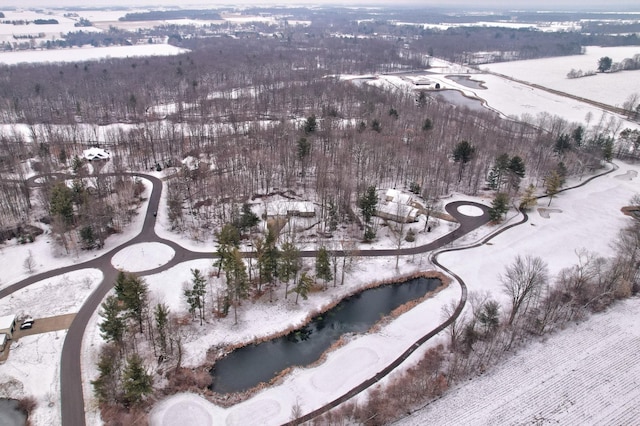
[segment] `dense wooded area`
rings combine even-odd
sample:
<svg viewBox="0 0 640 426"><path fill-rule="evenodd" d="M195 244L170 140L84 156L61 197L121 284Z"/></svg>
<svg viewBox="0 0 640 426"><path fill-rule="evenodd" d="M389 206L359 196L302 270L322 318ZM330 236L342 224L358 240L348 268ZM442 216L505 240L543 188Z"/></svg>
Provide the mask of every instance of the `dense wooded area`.
<svg viewBox="0 0 640 426"><path fill-rule="evenodd" d="M518 40L521 36L510 30L498 30L506 36L492 37L492 45L476 45L488 30L480 28L417 36L408 44L384 37L354 38L323 36L313 25L309 28L290 27L278 37L260 38L197 37L180 41L193 51L174 57L117 59L71 64L0 67L0 109L4 123L27 124L28 136L9 125L1 132L4 222L9 226L31 217L30 193L21 180L30 166L40 173L82 167L76 158L84 148L97 145L109 148L114 171L174 168L174 178L169 181L169 208L173 227L208 239L254 196L278 190L315 202L321 207L321 220L326 221L329 204L336 207L340 221L353 220L357 200L367 187L411 187L426 198L437 198L454 190L475 194L486 185L489 172L499 155L519 156L530 182L539 187L560 163L564 174L580 174L606 156L619 123L594 120L593 127L567 142L561 150L554 149L559 138L575 134L577 126L555 117L543 116L516 121L451 105L437 98L437 92L405 90L368 84L363 80L343 81L336 74L369 74L427 67L429 48L449 50L448 40L469 49L497 47L503 38ZM462 140L474 147L474 155L459 162L453 152ZM542 40L537 32L524 32L522 37ZM464 45L456 36L459 31L466 33ZM44 200L50 199L45 185ZM94 198L108 200L105 194ZM314 120L312 129L305 124ZM509 194L516 196L517 186Z"/></svg>

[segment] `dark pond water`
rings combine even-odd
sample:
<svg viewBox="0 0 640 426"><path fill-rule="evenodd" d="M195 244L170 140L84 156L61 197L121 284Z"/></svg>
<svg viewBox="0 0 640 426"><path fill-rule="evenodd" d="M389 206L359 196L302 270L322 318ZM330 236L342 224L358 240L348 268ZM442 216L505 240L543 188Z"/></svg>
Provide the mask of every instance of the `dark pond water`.
<svg viewBox="0 0 640 426"><path fill-rule="evenodd" d="M240 392L251 388L262 382L268 382L284 369L293 366L304 366L314 363L336 341L344 334L365 332L384 316L405 303L420 298L442 284L438 279L417 278L406 282L369 289L345 299L329 311L315 318L307 325L285 336L258 344L245 346L234 351L225 357L217 361L211 372L213 380L210 390L220 393Z"/></svg>
<svg viewBox="0 0 640 426"><path fill-rule="evenodd" d="M465 76L451 75L446 77L447 78L460 84L466 87L477 89L487 89L482 84L482 82L476 80L472 80L470 76Z"/></svg>
<svg viewBox="0 0 640 426"><path fill-rule="evenodd" d="M22 411L18 410L18 401L13 399L0 398L0 425L5 426L24 426L26 423L26 415Z"/></svg>
<svg viewBox="0 0 640 426"><path fill-rule="evenodd" d="M470 110L481 111L489 111L483 105L481 101L477 99L468 98L458 91L456 90L442 90L433 94L437 97L442 97L445 101L458 106L465 107L469 108Z"/></svg>

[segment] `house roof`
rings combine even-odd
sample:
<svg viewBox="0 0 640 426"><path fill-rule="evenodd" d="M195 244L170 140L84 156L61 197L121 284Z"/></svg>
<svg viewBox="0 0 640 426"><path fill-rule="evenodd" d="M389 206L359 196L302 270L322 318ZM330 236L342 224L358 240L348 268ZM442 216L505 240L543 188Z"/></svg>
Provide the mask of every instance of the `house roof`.
<svg viewBox="0 0 640 426"><path fill-rule="evenodd" d="M85 159L90 160L94 160L98 159L101 160L105 160L110 158L110 154L105 150L101 148L93 147L83 151L83 155Z"/></svg>
<svg viewBox="0 0 640 426"><path fill-rule="evenodd" d="M395 189L388 189L386 193L386 197L390 201L407 205L412 201L412 196Z"/></svg>
<svg viewBox="0 0 640 426"><path fill-rule="evenodd" d="M8 315L0 317L0 329L8 329L14 324L16 317L15 313L11 315Z"/></svg>
<svg viewBox="0 0 640 426"><path fill-rule="evenodd" d="M417 217L418 213L417 209L401 203L390 202L388 203L379 204L376 209L378 214L382 213L387 215L391 217L404 218L404 219Z"/></svg>

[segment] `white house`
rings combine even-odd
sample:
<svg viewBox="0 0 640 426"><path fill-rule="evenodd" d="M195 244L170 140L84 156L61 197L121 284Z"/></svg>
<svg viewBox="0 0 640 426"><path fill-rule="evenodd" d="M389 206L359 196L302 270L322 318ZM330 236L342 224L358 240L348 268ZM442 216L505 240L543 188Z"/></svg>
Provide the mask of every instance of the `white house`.
<svg viewBox="0 0 640 426"><path fill-rule="evenodd" d="M413 207L414 201L413 196L395 189L388 189L385 194L385 202L377 204L376 215L384 219L405 223L418 221L419 211Z"/></svg>
<svg viewBox="0 0 640 426"><path fill-rule="evenodd" d="M86 160L90 161L97 160L109 160L110 156L109 152L101 148L93 147L83 151L83 156Z"/></svg>
<svg viewBox="0 0 640 426"><path fill-rule="evenodd" d="M7 339L12 339L16 324L16 314L11 314L13 315L8 315L0 317L0 334L5 334Z"/></svg>
<svg viewBox="0 0 640 426"><path fill-rule="evenodd" d="M419 214L418 210L410 206L401 203L393 202L388 202L386 203L379 203L376 209L376 215L381 218L398 222L408 223L417 221Z"/></svg>

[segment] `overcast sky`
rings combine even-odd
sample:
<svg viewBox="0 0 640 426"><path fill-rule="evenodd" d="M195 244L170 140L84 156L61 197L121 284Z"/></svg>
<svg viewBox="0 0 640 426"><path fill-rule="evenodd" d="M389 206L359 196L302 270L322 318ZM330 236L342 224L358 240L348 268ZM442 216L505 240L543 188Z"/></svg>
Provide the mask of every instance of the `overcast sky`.
<svg viewBox="0 0 640 426"><path fill-rule="evenodd" d="M562 9L571 10L605 10L618 11L622 10L633 11L640 11L640 0L634 0L500 0L374 0L275 0L271 1L247 0L230 1L226 0L89 0L0 0L0 9L9 7L16 8L41 7L68 7L79 6L86 7L125 6L133 7L140 6L164 6L171 5L184 7L193 6L240 5L301 5L306 6L322 4L335 4L347 6L388 5L396 6L401 4L416 6L449 8L459 6L467 7L471 9L488 8L554 10Z"/></svg>

